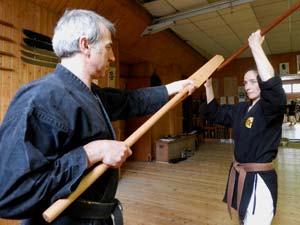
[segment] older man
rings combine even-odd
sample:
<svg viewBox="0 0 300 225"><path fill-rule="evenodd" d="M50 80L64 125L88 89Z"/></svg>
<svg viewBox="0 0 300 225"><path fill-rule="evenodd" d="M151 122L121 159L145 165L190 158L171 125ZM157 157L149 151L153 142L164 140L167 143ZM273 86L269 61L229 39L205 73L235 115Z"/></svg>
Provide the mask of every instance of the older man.
<svg viewBox="0 0 300 225"><path fill-rule="evenodd" d="M156 111L167 101L169 96L177 92L187 85L193 90L193 82L185 80L174 82L165 86L140 89L133 92L127 92L110 88L102 88L92 83L92 80L105 76L109 64L115 60L112 45L112 36L115 31L113 24L101 16L93 12L85 10L66 11L56 26L53 39L53 47L56 54L61 60L54 72L21 88L12 101L9 107L0 129L0 217L23 219L22 225L42 225L47 223L41 217L42 212L55 200L68 196L77 186L83 176L95 165L99 163L104 163L112 167L102 176L73 204L51 224L63 225L122 224L122 214L118 202L115 198L118 180L118 173L116 169L132 154L131 150L124 142L115 140L115 135L111 121L136 116L150 114Z"/></svg>

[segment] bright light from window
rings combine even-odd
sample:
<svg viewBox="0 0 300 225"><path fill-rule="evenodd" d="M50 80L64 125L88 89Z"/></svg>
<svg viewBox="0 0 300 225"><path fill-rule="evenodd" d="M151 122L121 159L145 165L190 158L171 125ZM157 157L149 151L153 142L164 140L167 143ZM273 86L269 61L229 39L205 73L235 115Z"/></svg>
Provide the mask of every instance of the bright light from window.
<svg viewBox="0 0 300 225"><path fill-rule="evenodd" d="M293 93L300 93L300 84L293 84Z"/></svg>
<svg viewBox="0 0 300 225"><path fill-rule="evenodd" d="M287 93L292 93L292 89L291 84L283 84L283 88L286 94Z"/></svg>

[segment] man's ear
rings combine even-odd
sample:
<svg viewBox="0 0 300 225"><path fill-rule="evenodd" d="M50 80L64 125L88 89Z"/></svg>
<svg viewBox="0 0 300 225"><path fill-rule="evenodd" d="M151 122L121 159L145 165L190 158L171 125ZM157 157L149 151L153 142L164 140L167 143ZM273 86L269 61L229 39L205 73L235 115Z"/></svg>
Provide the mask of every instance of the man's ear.
<svg viewBox="0 0 300 225"><path fill-rule="evenodd" d="M80 52L84 53L85 54L90 55L90 49L87 38L84 36L80 38L79 41L79 46Z"/></svg>

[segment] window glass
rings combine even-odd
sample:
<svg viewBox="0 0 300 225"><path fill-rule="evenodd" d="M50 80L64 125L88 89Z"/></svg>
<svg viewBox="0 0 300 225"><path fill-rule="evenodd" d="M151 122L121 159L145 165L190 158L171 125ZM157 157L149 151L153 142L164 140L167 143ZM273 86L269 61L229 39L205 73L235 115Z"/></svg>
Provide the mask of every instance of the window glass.
<svg viewBox="0 0 300 225"><path fill-rule="evenodd" d="M300 84L293 84L293 93L300 93Z"/></svg>
<svg viewBox="0 0 300 225"><path fill-rule="evenodd" d="M286 94L287 93L292 93L292 91L291 84L283 84L283 88Z"/></svg>

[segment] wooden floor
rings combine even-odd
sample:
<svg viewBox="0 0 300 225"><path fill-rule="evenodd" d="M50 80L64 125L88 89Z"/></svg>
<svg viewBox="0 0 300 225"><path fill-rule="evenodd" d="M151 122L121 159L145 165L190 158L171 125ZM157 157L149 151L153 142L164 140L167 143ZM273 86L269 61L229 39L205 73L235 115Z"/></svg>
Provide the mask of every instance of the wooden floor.
<svg viewBox="0 0 300 225"><path fill-rule="evenodd" d="M232 155L232 145L228 144L203 144L199 149L194 156L185 161L175 164L132 162L128 162L122 173L122 177L118 191L116 196L123 202L125 222L126 225L226 225L238 224L236 216L231 221L226 211L226 206L222 201L224 191L227 178L227 174ZM272 225L300 225L300 180L299 176L300 172L300 149L280 148L278 157L275 164L279 179L279 191L278 210Z"/></svg>
<svg viewBox="0 0 300 225"><path fill-rule="evenodd" d="M233 146L230 144L202 144L199 148L195 155L187 160L174 164L150 162L126 162L122 169L122 175L117 195L123 204L124 212L125 225L238 225L236 213L231 221L226 210L226 205L221 201L223 197L230 162L232 158L232 152ZM289 148L288 145L280 149L275 165L278 174L279 188L278 210L272 225L300 225L300 148ZM0 220L0 225L14 225L19 224L19 221ZM298 127L288 128L295 131Z"/></svg>

